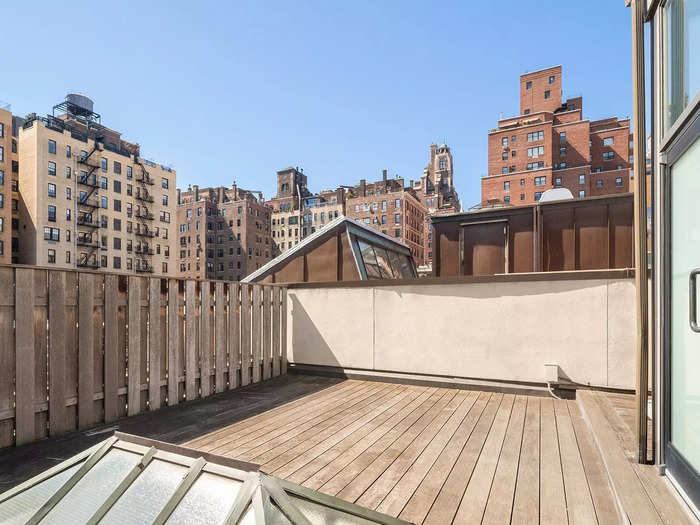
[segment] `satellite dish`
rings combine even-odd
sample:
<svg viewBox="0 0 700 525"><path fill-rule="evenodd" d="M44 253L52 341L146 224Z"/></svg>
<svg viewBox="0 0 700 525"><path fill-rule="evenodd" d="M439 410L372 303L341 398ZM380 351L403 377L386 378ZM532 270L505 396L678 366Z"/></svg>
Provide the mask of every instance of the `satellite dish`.
<svg viewBox="0 0 700 525"><path fill-rule="evenodd" d="M564 200L572 200L574 199L573 195L569 189L563 188L555 188L544 191L539 200L540 203L544 202L548 202Z"/></svg>

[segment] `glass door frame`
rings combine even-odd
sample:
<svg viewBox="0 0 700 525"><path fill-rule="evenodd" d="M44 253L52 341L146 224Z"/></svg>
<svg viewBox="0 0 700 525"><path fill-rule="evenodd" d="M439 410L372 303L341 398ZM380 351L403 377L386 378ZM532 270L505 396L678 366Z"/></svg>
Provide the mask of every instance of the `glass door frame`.
<svg viewBox="0 0 700 525"><path fill-rule="evenodd" d="M664 198L663 215L663 236L664 240L662 256L663 260L663 346L662 350L663 370L663 421L660 438L664 453L664 463L668 472L695 506L700 508L700 474L688 463L674 446L671 440L671 357L672 348L671 331L671 259L673 247L671 243L671 203L672 167L695 142L700 139L700 108L696 108L693 114L665 150L665 158L662 181Z"/></svg>

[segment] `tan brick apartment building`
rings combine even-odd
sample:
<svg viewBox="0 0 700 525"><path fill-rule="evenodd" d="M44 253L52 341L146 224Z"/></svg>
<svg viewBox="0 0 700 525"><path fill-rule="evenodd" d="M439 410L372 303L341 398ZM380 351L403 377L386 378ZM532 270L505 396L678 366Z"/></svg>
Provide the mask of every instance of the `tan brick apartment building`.
<svg viewBox="0 0 700 525"><path fill-rule="evenodd" d="M421 180L410 184L426 209L428 217L461 212L461 207L456 189L454 185L454 163L450 148L444 143L440 146L434 143L430 147L430 157L428 165L424 168ZM424 229L425 257L425 264L432 264L432 224L430 220L426 220Z"/></svg>
<svg viewBox="0 0 700 525"><path fill-rule="evenodd" d="M630 120L613 117L595 121L584 119L582 115L582 97L569 98L562 103L562 66L556 66L522 75L520 79L520 114L515 117L499 120L497 128L490 131L488 138L488 175L481 180L483 206L498 204L529 204L537 201L545 190L560 187L569 189L575 198L630 192L631 147Z"/></svg>
<svg viewBox="0 0 700 525"><path fill-rule="evenodd" d="M383 170L382 179L373 183L367 183L365 179L360 180L359 184L349 189L346 199L346 215L378 230L385 234L398 239L405 243L409 248L417 265L425 265L427 253L425 239L427 209L414 189L412 184L405 186L403 178L387 178L387 170Z"/></svg>
<svg viewBox="0 0 700 525"><path fill-rule="evenodd" d="M79 95L69 95L64 102L54 107L54 115L41 118L32 113L18 132L19 184L19 263L62 268L106 269L112 272L133 272L175 275L175 224L176 174L171 168L141 158L139 145L122 140L120 133L101 125L99 115L93 112L92 100Z"/></svg>
<svg viewBox="0 0 700 525"><path fill-rule="evenodd" d="M302 231L300 224L302 220L301 211L303 198L312 195L307 186L307 176L303 174L303 170L291 166L277 172L277 191L275 197L266 202L272 211L271 228L273 248L273 257L275 257L298 243L302 238Z"/></svg>
<svg viewBox="0 0 700 525"><path fill-rule="evenodd" d="M235 182L231 187L201 188L195 184L186 191L178 190L177 198L178 206L177 210L178 238L177 253L178 275L182 277L201 279L240 280L272 259L273 248L270 225L271 209L251 191L238 188Z"/></svg>
<svg viewBox="0 0 700 525"><path fill-rule="evenodd" d="M0 111L0 263L6 263L17 262L17 251L19 244L19 205L18 184L19 168L17 139L18 129L24 120L12 115L9 106L1 106Z"/></svg>

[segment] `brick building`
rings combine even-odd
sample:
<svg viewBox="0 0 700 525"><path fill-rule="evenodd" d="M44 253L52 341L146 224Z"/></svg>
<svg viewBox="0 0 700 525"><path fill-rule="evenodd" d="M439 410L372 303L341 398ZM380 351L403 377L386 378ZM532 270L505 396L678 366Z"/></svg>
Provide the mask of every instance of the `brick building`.
<svg viewBox="0 0 700 525"><path fill-rule="evenodd" d="M169 225L175 214L176 173L173 169L141 158L139 145L122 139L120 133L102 125L100 116L93 111L93 101L81 95L68 95L64 102L54 106L53 114L44 118L31 113L18 131L17 141L19 172L19 263L64 268L107 269L111 272L129 273L134 272L174 275L174 226Z"/></svg>
<svg viewBox="0 0 700 525"><path fill-rule="evenodd" d="M17 141L19 129L24 121L10 112L10 106L0 107L0 263L7 263L18 262L19 232L19 158Z"/></svg>
<svg viewBox="0 0 700 525"><path fill-rule="evenodd" d="M575 198L581 198L630 192L632 142L629 119L608 118L595 121L584 119L582 113L582 97L569 98L562 103L562 66L556 66L520 76L520 114L515 117L499 120L497 128L490 131L488 137L488 175L481 179L482 206L502 204L529 204L537 201L544 191L551 188L568 188Z"/></svg>
<svg viewBox="0 0 700 525"><path fill-rule="evenodd" d="M378 230L385 234L400 240L408 246L417 265L426 265L426 246L425 237L427 214L427 209L414 189L412 181L409 186L405 186L403 178L387 178L387 171L383 169L383 176L381 180L369 184L363 178L357 186L349 188L346 198L346 215Z"/></svg>
<svg viewBox="0 0 700 525"><path fill-rule="evenodd" d="M196 184L185 191L178 190L177 196L178 250L178 276L199 279L240 280L248 274L262 266L272 258L272 243L270 229L270 208L250 191L239 188L235 183L231 187L199 188Z"/></svg>
<svg viewBox="0 0 700 525"><path fill-rule="evenodd" d="M425 252L424 263L429 265L432 261L432 223L428 217L457 213L461 211L461 207L456 189L454 185L454 163L450 148L444 143L440 146L434 143L430 147L430 159L428 164L424 169L420 180L412 184L412 188L427 210L427 219L424 228L424 254Z"/></svg>
<svg viewBox="0 0 700 525"><path fill-rule="evenodd" d="M307 176L303 174L303 170L291 166L277 172L277 191L275 197L266 202L272 211L271 228L273 258L296 244L302 239L302 231L300 227L302 202L303 198L312 196L307 187Z"/></svg>

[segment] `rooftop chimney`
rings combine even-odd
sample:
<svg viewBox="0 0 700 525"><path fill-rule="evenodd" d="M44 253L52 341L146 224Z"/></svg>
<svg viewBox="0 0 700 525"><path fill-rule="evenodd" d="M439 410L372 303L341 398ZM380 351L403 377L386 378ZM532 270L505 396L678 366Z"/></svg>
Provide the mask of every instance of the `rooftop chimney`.
<svg viewBox="0 0 700 525"><path fill-rule="evenodd" d="M238 200L238 190L236 182L234 181L232 185L233 199L234 200Z"/></svg>
<svg viewBox="0 0 700 525"><path fill-rule="evenodd" d="M193 185L194 197L193 201L195 202L199 201L199 186L197 185Z"/></svg>
<svg viewBox="0 0 700 525"><path fill-rule="evenodd" d="M365 179L361 179L360 182L360 195L364 197L365 195L366 197L366 181Z"/></svg>
<svg viewBox="0 0 700 525"><path fill-rule="evenodd" d="M178 205L181 204L181 191L178 187L177 192L177 203Z"/></svg>

